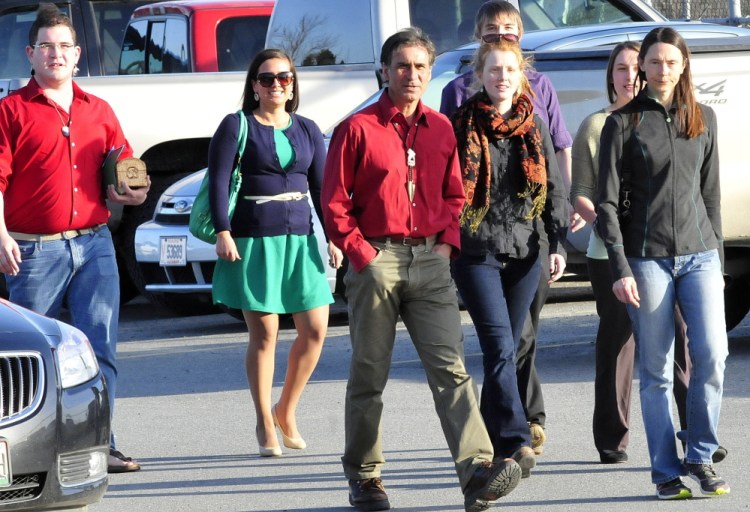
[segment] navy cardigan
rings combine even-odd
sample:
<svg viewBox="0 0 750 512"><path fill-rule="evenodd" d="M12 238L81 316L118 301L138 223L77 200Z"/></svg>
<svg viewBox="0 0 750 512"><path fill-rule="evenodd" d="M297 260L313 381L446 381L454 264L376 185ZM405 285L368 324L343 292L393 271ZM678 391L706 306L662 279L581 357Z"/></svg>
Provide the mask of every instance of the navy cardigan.
<svg viewBox="0 0 750 512"><path fill-rule="evenodd" d="M231 230L233 238L248 237L275 236L288 234L307 235L313 233L311 210L309 200L289 201L271 201L260 204L253 200L246 200L243 196L270 196L288 192L300 192L308 194L321 221L320 193L325 159L325 148L321 131L313 121L292 113L292 124L285 132L294 150L294 160L286 170L280 166L274 141L273 127L260 124L251 113L246 115L248 123L247 142L241 162L242 184L236 208L231 223L227 217L229 180L236 156L239 119L236 114L227 115L221 122L210 143L208 163L209 175L209 194L212 216L216 231Z"/></svg>

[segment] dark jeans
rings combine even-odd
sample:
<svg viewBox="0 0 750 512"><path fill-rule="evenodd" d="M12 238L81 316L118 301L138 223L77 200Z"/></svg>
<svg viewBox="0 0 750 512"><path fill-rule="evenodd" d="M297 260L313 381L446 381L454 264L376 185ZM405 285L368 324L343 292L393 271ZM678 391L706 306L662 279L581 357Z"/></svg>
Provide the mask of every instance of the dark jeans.
<svg viewBox="0 0 750 512"><path fill-rule="evenodd" d="M587 258L588 269L596 304L597 312L600 318L596 341L595 401L593 419L593 433L595 445L598 451L609 450L626 450L628 445L632 382L635 356L635 345L631 323L625 305L617 300L612 290L613 281L609 261ZM678 306L675 310L675 335L673 392L682 429L687 430L686 411L686 401L689 378L690 362L687 350L686 328Z"/></svg>
<svg viewBox="0 0 750 512"><path fill-rule="evenodd" d="M480 402L480 409L493 445L495 457L510 457L520 446L530 446L530 434L518 389L515 364L516 345L533 296L537 288L540 269L538 256L521 260L491 255L477 257L463 254L453 264L454 279L465 306L473 321L483 354L484 379Z"/></svg>
<svg viewBox="0 0 750 512"><path fill-rule="evenodd" d="M537 423L544 427L546 420L545 407L541 385L535 366L536 344L540 313L548 297L550 286L548 282L550 278L549 263L549 244L545 236L539 239L540 268L539 281L525 321L522 332L516 347L516 367L518 387L522 403L524 407L527 421L531 423Z"/></svg>

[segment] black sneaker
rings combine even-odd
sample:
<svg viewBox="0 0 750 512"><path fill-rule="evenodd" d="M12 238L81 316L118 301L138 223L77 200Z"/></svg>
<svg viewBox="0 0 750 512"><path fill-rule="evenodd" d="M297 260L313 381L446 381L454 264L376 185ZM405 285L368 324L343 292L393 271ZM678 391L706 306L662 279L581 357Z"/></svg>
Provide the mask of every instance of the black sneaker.
<svg viewBox="0 0 750 512"><path fill-rule="evenodd" d="M510 493L518 484L521 478L521 467L512 459L508 458L497 462L486 461L479 464L467 486L464 490L466 512L476 512L487 510L494 501Z"/></svg>
<svg viewBox="0 0 750 512"><path fill-rule="evenodd" d="M357 510L366 512L377 511L390 510L390 504L380 477L358 480L349 480L349 503Z"/></svg>
<svg viewBox="0 0 750 512"><path fill-rule="evenodd" d="M730 494L730 487L728 483L717 475L711 464L697 464L683 463L689 476L700 483L702 494L712 496Z"/></svg>
<svg viewBox="0 0 750 512"><path fill-rule="evenodd" d="M692 498L692 492L682 481L679 477L667 482L656 485L656 496L662 500L679 500Z"/></svg>
<svg viewBox="0 0 750 512"><path fill-rule="evenodd" d="M615 464L624 463L628 461L628 456L625 451L617 450L601 450L600 453L600 460L602 464Z"/></svg>
<svg viewBox="0 0 750 512"><path fill-rule="evenodd" d="M728 450L724 447L720 445L719 445L717 449L712 455L712 462L715 464L722 462L726 457L728 454Z"/></svg>

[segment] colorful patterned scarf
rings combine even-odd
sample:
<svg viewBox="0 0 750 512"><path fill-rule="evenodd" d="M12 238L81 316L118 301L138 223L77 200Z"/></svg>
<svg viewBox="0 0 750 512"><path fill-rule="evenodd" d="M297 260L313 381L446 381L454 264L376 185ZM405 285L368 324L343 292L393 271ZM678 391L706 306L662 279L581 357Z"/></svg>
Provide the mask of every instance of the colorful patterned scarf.
<svg viewBox="0 0 750 512"><path fill-rule="evenodd" d="M466 201L459 219L462 226L467 225L473 234L477 230L490 207L491 164L489 149L489 141L503 138L520 137L520 148L521 166L526 179L526 189L517 196L524 199L532 196L532 207L526 218L530 220L540 216L545 207L547 191L546 161L542 147L541 133L534 121L532 100L523 93L513 105L510 115L507 120L495 109L485 91L481 90L466 101L456 113L452 120L457 142Z"/></svg>

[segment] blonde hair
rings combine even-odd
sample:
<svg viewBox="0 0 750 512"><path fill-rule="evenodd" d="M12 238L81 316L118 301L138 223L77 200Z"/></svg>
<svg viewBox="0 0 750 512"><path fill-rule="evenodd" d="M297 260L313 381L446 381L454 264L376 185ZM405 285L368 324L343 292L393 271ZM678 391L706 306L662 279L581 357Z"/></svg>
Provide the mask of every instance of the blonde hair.
<svg viewBox="0 0 750 512"><path fill-rule="evenodd" d="M493 51L507 51L515 54L519 64L519 71L521 75L520 83L518 88L514 93L513 100L516 101L521 94L525 93L531 98L535 97L527 77L526 76L526 70L531 67L529 60L525 58L518 43L501 38L498 42L488 43L481 44L475 56L473 64L475 75L479 80L482 75L488 55ZM481 89L481 85L477 89Z"/></svg>

